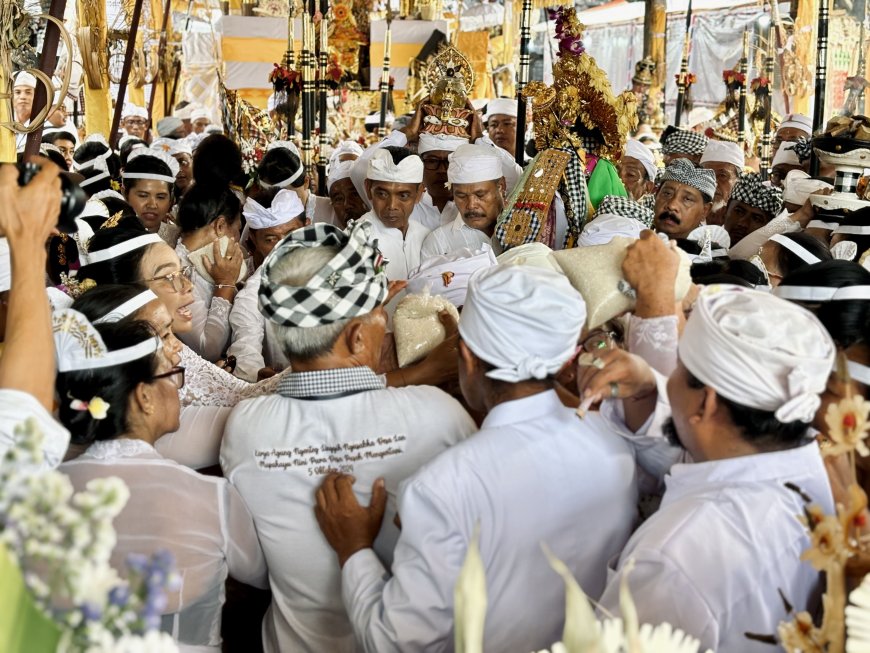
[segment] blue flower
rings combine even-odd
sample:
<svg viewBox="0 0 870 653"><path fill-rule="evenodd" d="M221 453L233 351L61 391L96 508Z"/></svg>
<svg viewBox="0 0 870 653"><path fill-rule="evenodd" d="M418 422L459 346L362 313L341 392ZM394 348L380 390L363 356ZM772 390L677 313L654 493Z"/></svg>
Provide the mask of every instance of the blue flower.
<svg viewBox="0 0 870 653"><path fill-rule="evenodd" d="M123 608L128 604L130 597L130 591L128 586L124 585L120 585L111 589L109 595L109 601L112 605Z"/></svg>
<svg viewBox="0 0 870 653"><path fill-rule="evenodd" d="M102 617L102 612L99 607L89 602L85 602L80 607L84 621L97 621Z"/></svg>

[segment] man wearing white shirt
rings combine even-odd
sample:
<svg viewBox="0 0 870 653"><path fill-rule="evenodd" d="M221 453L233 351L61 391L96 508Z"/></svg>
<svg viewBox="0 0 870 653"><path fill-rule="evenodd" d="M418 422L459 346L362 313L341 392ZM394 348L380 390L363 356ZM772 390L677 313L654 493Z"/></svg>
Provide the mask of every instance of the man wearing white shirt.
<svg viewBox="0 0 870 653"><path fill-rule="evenodd" d="M418 222L410 219L412 212L424 193L423 178L423 164L420 158L404 148L390 146L378 149L368 161L368 170L365 185L366 195L373 209L361 217L372 225L372 238L387 261L386 274L389 281L407 280L411 272L420 266L422 245L429 231Z"/></svg>
<svg viewBox="0 0 870 653"><path fill-rule="evenodd" d="M380 254L371 244L371 224L363 220L346 232L321 222L290 233L264 264L259 300L262 312L272 323L294 370L283 378L276 395L242 402L235 408L227 424L221 455L225 476L237 487L252 513L269 568L273 600L262 627L265 651L356 652L359 648L341 598L341 576L328 544L317 528L311 505L316 489L325 475L338 469L352 474L369 488L378 478L377 493L395 498L399 483L443 450L472 434L475 425L459 403L435 387L384 388L384 380L371 370L379 363L387 318L382 306L389 294ZM399 530L394 523L395 509L393 500L374 548L388 567Z"/></svg>
<svg viewBox="0 0 870 653"><path fill-rule="evenodd" d="M17 74L13 83L13 106L15 121L29 127L35 93L36 83L36 78L28 72L23 71ZM16 148L18 152L23 151L26 144L28 134L16 133Z"/></svg>
<svg viewBox="0 0 870 653"><path fill-rule="evenodd" d="M275 328L259 311L258 298L261 281L260 267L247 280L244 287L237 295L229 316L232 333L228 354L236 358L235 375L248 381L255 382L262 377L269 376L284 369L288 362L275 336ZM310 223L305 214L305 208L297 193L290 189L270 189L247 199L242 211L248 227L248 241L256 262L263 261L286 235Z"/></svg>
<svg viewBox="0 0 870 653"><path fill-rule="evenodd" d="M628 446L596 415L580 421L574 411L562 405L554 389L554 377L573 356L587 315L584 301L560 272L521 266L494 266L478 272L470 279L460 324L460 383L464 397L474 409L488 412L479 433L441 454L403 485L398 503L403 526L389 575L371 548L385 499L375 488L370 508L360 508L353 492L354 479L345 475L330 475L317 494L316 516L342 567L342 593L359 643L370 653L453 650L454 587L473 534L479 528L481 555L490 592L484 639L486 652L539 650L559 639L564 619L564 588L556 580L540 547L543 542L569 567L587 594L597 599L605 585L607 562L620 551L634 524L636 493L633 457Z"/></svg>
<svg viewBox="0 0 870 653"><path fill-rule="evenodd" d="M504 207L505 184L501 162L493 147L480 144L464 144L450 155L447 176L447 181L451 187L459 213L453 221L434 230L427 236L422 248L422 259L450 254L465 248L476 251L484 244L491 245L496 222Z"/></svg>
<svg viewBox="0 0 870 653"><path fill-rule="evenodd" d="M673 465L665 479L666 489L660 508L636 531L620 556L619 565L600 602L603 609L619 613L619 585L625 573L641 624L667 622L701 640L701 648L726 653L766 653L770 646L746 639L744 633L773 634L787 615L780 593L800 611L814 612L818 599L819 573L799 558L811 543L805 528L797 519L805 507L800 496L786 487L786 482L798 486L829 515L834 508L828 477L817 445L809 430L833 366L835 347L821 323L805 309L766 293L727 286L710 288L700 294L679 343L679 364L667 382L637 358L616 350L599 355L605 364L586 387L592 395L610 386L610 396L630 397L624 404L629 438L642 446L648 471L667 472L667 441L685 448L684 460L695 461ZM635 565L629 575L626 567L631 559Z"/></svg>

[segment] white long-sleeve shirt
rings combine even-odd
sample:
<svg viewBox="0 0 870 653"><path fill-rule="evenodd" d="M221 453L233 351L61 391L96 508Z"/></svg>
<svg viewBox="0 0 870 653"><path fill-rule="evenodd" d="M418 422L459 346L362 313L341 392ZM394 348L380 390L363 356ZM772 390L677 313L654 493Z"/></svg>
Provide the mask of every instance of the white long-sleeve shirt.
<svg viewBox="0 0 870 653"><path fill-rule="evenodd" d="M596 599L604 589L608 561L617 555L628 538L636 516L635 462L627 443L609 432L606 423L594 413L583 420L562 405L554 391L549 391L498 405L488 414L479 432L440 455L401 487L399 505L402 527L389 577L371 549L360 551L349 559L342 570L342 593L357 637L368 653L453 651L454 587L476 525L480 528L480 549L486 573L488 600L484 648L489 653L538 650L560 639L564 618L564 588L539 547L543 541L571 570L586 593Z"/></svg>
<svg viewBox="0 0 870 653"><path fill-rule="evenodd" d="M261 280L259 268L248 280L242 290L238 293L229 317L232 333L232 340L227 354L236 357L235 375L250 382L257 382L259 369L267 367L280 371L288 367L289 361L277 343L271 323L265 319L258 307L258 296Z"/></svg>
<svg viewBox="0 0 870 653"><path fill-rule="evenodd" d="M399 280L407 280L411 272L420 266L423 243L430 232L416 221L409 220L408 227L404 236L399 229L386 227L372 210L359 219L369 221L373 226L371 237L372 241L377 240L377 247L387 260L386 275L390 281Z"/></svg>
<svg viewBox="0 0 870 653"><path fill-rule="evenodd" d="M15 433L16 428L22 425L29 419L33 419L37 428L42 434L41 448L43 456L42 468L46 469L55 468L62 462L70 441L70 434L44 407L34 396L22 391L4 388L0 392L0 457L16 445L17 439Z"/></svg>
<svg viewBox="0 0 870 653"><path fill-rule="evenodd" d="M805 527L797 520L805 508L799 495L785 487L785 482L795 483L830 514L834 508L828 478L816 442L793 449L714 461L673 465L666 481L666 490L659 510L638 529L621 554L617 573L611 578L599 604L614 614L619 614L619 585L626 562L631 559L636 564L628 579L640 623L658 624L665 621L701 640L701 650L711 649L721 653L768 653L771 646L746 639L743 633L774 634L787 616L779 591L799 610L816 608L819 573L799 558L810 542Z"/></svg>
<svg viewBox="0 0 870 653"><path fill-rule="evenodd" d="M229 315L232 303L220 297L214 297L214 284L194 270L193 281L193 291L194 301L189 307L192 314L192 328L190 332L178 335L179 339L208 361L215 362L221 357L229 339L230 332ZM191 264L187 248L180 240L175 249L183 267Z"/></svg>
<svg viewBox="0 0 870 653"><path fill-rule="evenodd" d="M220 459L227 479L236 486L253 514L268 563L273 599L262 628L265 651L353 652L359 650L341 599L341 573L336 556L321 533L314 515L315 493L325 474L334 469L353 474L367 503L374 479L384 477L390 500L375 549L388 565L399 532L393 522L398 484L438 454L474 432L474 423L457 401L434 387L383 388L383 381L366 367L288 374L276 395L243 402L236 407L227 425Z"/></svg>
<svg viewBox="0 0 870 653"><path fill-rule="evenodd" d="M464 221L461 215L457 213L455 219L450 223L442 225L430 233L423 242L421 253L424 261L431 257L451 254L466 247L476 252L484 244L492 246L492 239L483 232L468 226Z"/></svg>

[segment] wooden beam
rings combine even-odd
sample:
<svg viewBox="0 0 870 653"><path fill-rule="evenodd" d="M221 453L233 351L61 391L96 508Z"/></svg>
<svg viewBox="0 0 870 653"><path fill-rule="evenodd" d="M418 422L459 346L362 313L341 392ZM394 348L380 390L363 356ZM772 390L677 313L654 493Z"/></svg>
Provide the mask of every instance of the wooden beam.
<svg viewBox="0 0 870 653"><path fill-rule="evenodd" d="M149 120L151 120L153 115L153 111L159 80L159 74L166 49L168 22L171 10L171 4L172 0L166 0L164 5L160 40L158 50L158 74L152 82L152 88L148 106L148 112ZM170 112L164 111L165 116Z"/></svg>
<svg viewBox="0 0 870 653"><path fill-rule="evenodd" d="M119 126L127 89L129 75L136 46L136 41L141 15L143 0L135 0L134 10L133 11L122 73L116 102L114 112L111 132L108 139L113 148L117 146Z"/></svg>
<svg viewBox="0 0 870 653"><path fill-rule="evenodd" d="M60 35L60 31L57 25L48 20L44 39L42 52L40 58L39 69L51 78L57 65L57 52ZM44 107L53 103L54 97L47 97L47 92L43 84L37 82L30 116L37 116ZM24 153L26 159L39 153L42 136L42 130L38 129L28 135ZM66 0L52 0L50 7L49 14L62 22L66 6ZM73 53L68 53L69 57Z"/></svg>

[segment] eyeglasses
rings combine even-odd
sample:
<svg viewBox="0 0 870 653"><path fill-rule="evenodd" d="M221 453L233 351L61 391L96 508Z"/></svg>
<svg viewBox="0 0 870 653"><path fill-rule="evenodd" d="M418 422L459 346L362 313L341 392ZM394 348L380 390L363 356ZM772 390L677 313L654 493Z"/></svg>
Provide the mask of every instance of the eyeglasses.
<svg viewBox="0 0 870 653"><path fill-rule="evenodd" d="M194 269L191 265L181 267L181 271L143 280L147 283L149 282L164 281L170 284L175 292L182 292L185 288L184 280L191 282Z"/></svg>
<svg viewBox="0 0 870 653"><path fill-rule="evenodd" d="M161 379L166 378L172 379L178 389L182 389L185 384L185 368L181 366L178 366L162 374L156 375L151 378L151 383ZM172 377L179 377L176 379Z"/></svg>
<svg viewBox="0 0 870 653"><path fill-rule="evenodd" d="M138 126L143 127L146 125L146 121L142 119L132 118L127 118L125 121L126 124L132 126Z"/></svg>
<svg viewBox="0 0 870 653"><path fill-rule="evenodd" d="M488 130L495 130L499 128L509 129L517 127L517 122L514 120L510 120L500 121L491 119L487 122L487 126Z"/></svg>
<svg viewBox="0 0 870 653"><path fill-rule="evenodd" d="M448 170L449 164L449 160L446 158L439 158L432 157L428 158L424 158L422 159L425 169L431 171L436 171L440 169Z"/></svg>
<svg viewBox="0 0 870 653"><path fill-rule="evenodd" d="M615 343L615 333L607 331L599 331L589 334L580 344L580 349L589 353L595 353L599 351L612 349Z"/></svg>

